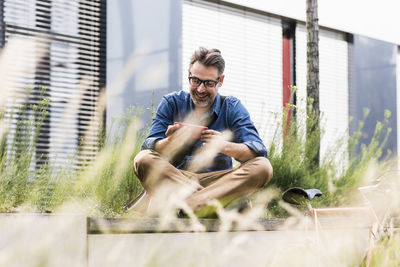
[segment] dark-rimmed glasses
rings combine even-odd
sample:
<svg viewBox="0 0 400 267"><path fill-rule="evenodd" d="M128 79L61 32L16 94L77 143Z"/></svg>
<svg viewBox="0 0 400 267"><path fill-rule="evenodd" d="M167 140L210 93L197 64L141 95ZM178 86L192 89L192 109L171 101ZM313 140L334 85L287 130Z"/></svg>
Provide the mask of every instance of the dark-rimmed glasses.
<svg viewBox="0 0 400 267"><path fill-rule="evenodd" d="M191 85L195 87L198 87L203 83L206 88L209 89L214 89L219 82L220 78L217 79L219 80L202 80L196 77L190 76L188 78Z"/></svg>

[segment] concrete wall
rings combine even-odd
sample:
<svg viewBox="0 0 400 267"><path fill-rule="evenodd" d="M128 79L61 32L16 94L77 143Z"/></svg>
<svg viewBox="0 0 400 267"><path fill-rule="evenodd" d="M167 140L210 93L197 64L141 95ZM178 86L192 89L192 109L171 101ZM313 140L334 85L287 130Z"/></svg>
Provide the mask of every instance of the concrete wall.
<svg viewBox="0 0 400 267"><path fill-rule="evenodd" d="M190 266L289 266L326 266L326 258L333 258L337 260L336 265L348 266L352 262L360 262L366 251L369 231L364 227L357 227L355 221L349 222L348 218L344 221L330 219L329 225L334 225L335 229L324 227L323 239L318 239L310 220L293 219L286 222L282 221L278 231L258 231L184 232L162 233L158 232L146 233L132 231L132 223L139 219L105 219L102 225L103 229L124 229L130 234L105 232L90 233L91 219L83 215L71 214L0 214L0 265L10 267L24 266L61 267L67 266L80 267L159 266L183 267ZM241 218L247 224L251 223L249 230L256 230L257 221L252 221L251 217ZM221 228L227 230L232 221L227 217ZM323 243L323 247L319 247L319 241L330 241ZM168 228L164 221L160 220L158 222ZM361 220L365 223L366 218L361 216ZM176 220L177 225L184 225ZM322 227L326 226L321 219Z"/></svg>
<svg viewBox="0 0 400 267"><path fill-rule="evenodd" d="M14 267L18 267L22 266L27 267L47 266L58 267L84 267L88 265L87 258L87 220L86 216L79 214L51 214L47 215L39 214L0 213L0 266Z"/></svg>
<svg viewBox="0 0 400 267"><path fill-rule="evenodd" d="M88 267L157 266L184 267L188 266L205 267L211 266L220 267L237 267L250 266L254 267L277 266L329 266L325 257L340 258L342 264L346 262L355 262L360 261L367 242L367 230L343 230L325 231L329 244L325 243L324 250L317 249L317 241L315 237L315 232L298 230L292 231L238 232L194 233L169 233L147 234L97 235L88 235Z"/></svg>

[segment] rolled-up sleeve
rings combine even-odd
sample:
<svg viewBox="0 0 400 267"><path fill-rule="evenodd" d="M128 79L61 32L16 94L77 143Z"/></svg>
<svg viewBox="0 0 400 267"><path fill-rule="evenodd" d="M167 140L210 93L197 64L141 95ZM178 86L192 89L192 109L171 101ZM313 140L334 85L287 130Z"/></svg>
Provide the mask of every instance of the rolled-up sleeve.
<svg viewBox="0 0 400 267"><path fill-rule="evenodd" d="M260 156L267 157L267 150L263 143L262 142L254 141L245 141L244 144L245 144L258 155Z"/></svg>
<svg viewBox="0 0 400 267"><path fill-rule="evenodd" d="M164 96L158 107L155 115L152 121L152 124L146 137L142 145L141 149L152 149L154 150L156 142L161 139L166 138L165 133L169 125L173 124L173 110L169 102L165 96Z"/></svg>
<svg viewBox="0 0 400 267"><path fill-rule="evenodd" d="M155 150L155 143L159 140L163 138L151 137L149 137L145 139L143 143L141 148L142 150L146 149L150 149Z"/></svg>
<svg viewBox="0 0 400 267"><path fill-rule="evenodd" d="M241 104L242 103L238 100L231 103L233 106L231 110L234 110L228 115L232 118L228 121L232 121L232 125L229 127L232 129L234 136L234 142L239 143L243 143L246 145L259 156L267 157L267 150L263 142L259 136L258 132L252 121L251 121L249 113L245 107Z"/></svg>

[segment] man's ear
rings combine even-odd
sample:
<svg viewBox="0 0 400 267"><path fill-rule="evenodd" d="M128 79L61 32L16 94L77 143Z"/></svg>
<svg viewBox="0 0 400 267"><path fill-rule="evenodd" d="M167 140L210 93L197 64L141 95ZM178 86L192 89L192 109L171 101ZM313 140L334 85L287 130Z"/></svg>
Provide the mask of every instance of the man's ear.
<svg viewBox="0 0 400 267"><path fill-rule="evenodd" d="M218 85L218 87L221 87L223 83L225 75L222 75L220 78Z"/></svg>

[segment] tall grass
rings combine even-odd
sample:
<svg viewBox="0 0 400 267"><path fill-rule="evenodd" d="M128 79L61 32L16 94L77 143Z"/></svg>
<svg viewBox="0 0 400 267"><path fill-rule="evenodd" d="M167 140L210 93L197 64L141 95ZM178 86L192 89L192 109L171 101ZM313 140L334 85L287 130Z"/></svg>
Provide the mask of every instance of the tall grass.
<svg viewBox="0 0 400 267"><path fill-rule="evenodd" d="M0 211L8 211L27 210L45 212L53 212L66 203L75 203L87 213L103 216L118 216L123 214L123 206L136 196L142 188L133 171L133 160L138 151L146 133L139 121L141 110L132 107L120 118L114 119L111 128L112 136L106 137L97 156L93 162L88 162L78 170L73 169L74 155L70 155L71 160L63 168L55 167L48 161L41 165L34 164L41 155L35 154L35 146L49 103L42 91L42 97L37 104L22 105L9 115L9 121L17 125L12 134L7 136L8 141L3 140L0 162ZM269 149L269 158L274 169L274 177L268 186L275 186L283 191L290 187L319 188L325 195L316 202L317 206L332 206L345 204L352 200L347 196L365 181L370 166L388 167L388 161L378 162L390 131L388 124L390 114L387 110L383 122L377 123L374 135L369 145L361 145L361 154L354 153L363 128L363 122L359 122L359 128L348 140L348 153L352 156L345 170L340 166L336 166L334 161L335 153L343 153L343 151L333 151L331 160L321 161L317 167L314 160L318 148L316 139L320 138L320 133L315 133L306 137L308 141L304 141L304 134L294 119L289 123L284 138L276 138ZM272 216L288 216L286 212L280 208L277 200L270 202L269 209ZM310 124L317 122L316 116L308 118ZM369 114L366 110L365 117Z"/></svg>
<svg viewBox="0 0 400 267"><path fill-rule="evenodd" d="M85 163L80 169L76 170L73 165L75 155L70 155L70 160L63 167L55 166L47 159L44 164L37 164L37 160L40 155L35 152L37 139L39 135L41 126L46 115L49 102L42 94L42 99L36 104L24 104L9 114L9 123L13 122L16 126L14 130L9 132L2 141L0 160L0 212L32 211L43 212L53 212L68 203L75 203L70 208L74 208L78 212L85 212L90 215L113 216L121 214L123 206L140 192L141 186L133 172L133 159L139 150L145 131L139 131L138 119L141 113L139 109L131 108L127 110L125 114L115 122L117 129L113 131L114 135L106 138L98 155L94 161Z"/></svg>
<svg viewBox="0 0 400 267"><path fill-rule="evenodd" d="M49 103L48 99L42 98L37 104L27 105L23 105L11 111L9 115L9 124L15 121L15 129L5 138L3 138L0 154L0 210L5 211L11 211L15 208L22 205L31 194L36 182L35 177L43 171L32 169L33 163L35 156L35 145L37 141L43 121L47 113L46 109ZM4 110L2 124L4 124L6 114ZM43 175L38 175L41 177L40 181L43 181ZM7 128L11 129L13 125L8 125ZM7 138L11 139L8 143Z"/></svg>
<svg viewBox="0 0 400 267"><path fill-rule="evenodd" d="M110 131L112 135L104 137L97 155L93 161L86 162L78 169L74 168L75 158L80 152L70 156L70 161L63 166L53 166L52 162L36 153L36 146L42 124L47 115L47 110L50 100L45 98L42 90L41 99L34 104L23 104L11 111L0 106L0 212L53 212L64 211L83 212L89 215L106 216L124 216L123 207L143 189L133 171L133 159L139 151L147 129L138 122L142 111L137 108L129 108L123 116L114 120ZM359 124L358 130L348 140L344 135L343 142L349 146L344 150L334 148L342 145L335 144L331 151L331 160L325 160L315 165L315 157L319 152L319 137L324 134L322 130L306 136L301 126L293 120L283 134L278 134L269 148L269 158L274 169L274 176L268 187L276 187L283 191L292 186L307 188L318 188L324 193L323 197L317 200L314 206L333 206L347 204L355 200L351 194L360 184L370 183L383 170L391 167L389 157L381 159L384 145L391 131L387 124L391 113L386 112L382 122L378 122L371 142L367 145L360 145L358 141L363 129L363 120ZM264 204L268 203L269 216L289 216L288 208L279 205L280 194L267 187L255 200L255 207L245 214L237 214L224 210L218 201L215 205L219 216L222 220L221 231L229 231L233 225L239 225L246 229L262 229L253 223L264 213ZM387 248L391 254L396 254L399 242L397 234L388 239L384 239L380 242L373 258L376 267L382 262L388 265L399 262L398 255L393 262L384 255ZM333 159L341 153L350 154L350 160L344 167ZM312 115L308 119L308 127L317 122L318 118ZM281 125L286 125L286 114ZM355 153L357 147L360 147L360 154ZM37 164L40 160L44 160L44 164ZM134 65L127 73L134 71ZM366 109L364 119L369 114ZM277 132L282 130L278 125ZM274 201L270 201L272 197L276 197ZM99 136L104 136L102 131Z"/></svg>
<svg viewBox="0 0 400 267"><path fill-rule="evenodd" d="M351 193L363 184L369 184L379 177L380 173L393 167L393 162L390 158L391 154L389 150L386 157L382 160L383 149L391 130L388 124L391 113L387 109L382 122L377 122L374 134L369 144L359 144L359 139L363 130L364 122L370 110L365 109L363 120L359 122L358 129L349 138L344 131L342 139L332 143L327 156L316 165L315 158L319 151L320 138L324 138L324 130L322 126L320 132L314 132L305 137L305 129L294 120L288 122L285 134L277 134L269 149L269 159L274 169L274 176L268 186L274 185L283 191L291 187L314 188L320 189L323 193L322 197L313 201L315 206L333 206L344 205L359 200L357 195ZM270 203L270 210L274 216L288 216L286 212L277 205L277 201ZM319 121L314 113L307 117L307 128ZM287 116L290 106L284 114L282 125L286 125ZM348 165L337 161L338 158L344 160L349 158ZM360 154L356 153L356 147L360 147ZM344 145L348 146L342 150Z"/></svg>
<svg viewBox="0 0 400 267"><path fill-rule="evenodd" d="M0 165L0 212L16 212L20 211L41 212L55 212L59 210L65 210L105 216L117 216L122 214L122 207L139 193L142 188L134 174L132 163L134 157L139 150L144 137L145 132L139 122L139 117L142 112L139 108L131 108L126 111L125 115L115 121L113 136L105 136L103 128L99 132L100 147L95 159L89 162L81 162L80 153L88 148L86 141L92 142L94 134L90 132L83 133L83 137L76 152L70 155L62 167L46 154L41 155L37 148L37 143L43 123L46 118L50 100L45 98L44 90L38 99L36 87L35 93L17 88L12 79L16 73L21 77L30 77L44 55L37 51L37 42L42 42L47 36L42 36L38 39L34 36L28 39L11 38L0 52L0 96ZM83 76L79 81L65 107L61 122L55 126L60 133L71 124L69 118L77 117L83 96L92 85L93 77ZM144 54L142 49L132 54L124 70L111 90L115 92L120 92L141 61L139 54ZM98 96L97 109L88 129L98 128L98 124L105 110L105 94ZM65 144L65 136L53 138L58 147ZM30 59L30 65L21 59ZM12 97L17 100L10 104Z"/></svg>
<svg viewBox="0 0 400 267"><path fill-rule="evenodd" d="M139 181L133 171L133 160L135 156L140 150L146 131L140 129L139 121L138 120L142 112L138 109L130 107L123 116L115 121L117 129L113 132L113 136L107 136L105 142L95 161L90 163L77 174L77 179L74 185L74 189L79 199L86 199L95 204L94 212L104 216L116 216L122 214L124 205L138 195L142 188Z"/></svg>
<svg viewBox="0 0 400 267"><path fill-rule="evenodd" d="M371 262L371 266L387 267L392 266L400 266L400 257L399 253L400 249L400 233L396 232L383 237L382 239L378 241L376 246L374 249Z"/></svg>

